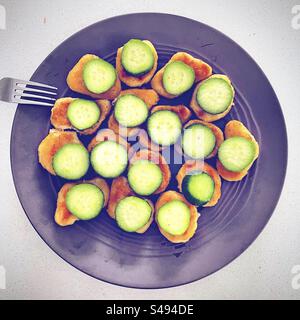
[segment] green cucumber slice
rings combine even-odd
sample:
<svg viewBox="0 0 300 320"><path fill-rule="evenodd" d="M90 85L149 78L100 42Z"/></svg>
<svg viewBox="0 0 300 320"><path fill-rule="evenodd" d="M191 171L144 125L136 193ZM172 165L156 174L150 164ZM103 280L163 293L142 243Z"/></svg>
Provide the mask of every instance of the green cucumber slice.
<svg viewBox="0 0 300 320"><path fill-rule="evenodd" d="M194 69L189 66L181 61L174 61L167 64L163 73L163 84L164 88L169 94L174 95L179 95L187 91L191 88L194 83L195 79L195 74Z"/></svg>
<svg viewBox="0 0 300 320"><path fill-rule="evenodd" d="M81 220L89 220L94 218L99 215L100 212L103 207L104 203L104 196L102 191L96 186L92 184L88 183L82 183L72 187L67 193L66 198L66 205L68 210L75 216Z"/></svg>
<svg viewBox="0 0 300 320"><path fill-rule="evenodd" d="M124 146L121 145L114 141L103 141L94 147L91 153L91 163L93 168L97 173L103 177L108 178L114 178L122 174L126 170L128 160L127 151Z"/></svg>
<svg viewBox="0 0 300 320"><path fill-rule="evenodd" d="M83 72L83 80L86 87L89 91L96 94L100 94L106 92L113 87L116 81L117 77L116 71L112 65L104 60L99 58L94 58L96 59L91 60L84 65Z"/></svg>
<svg viewBox="0 0 300 320"><path fill-rule="evenodd" d="M72 143L70 144L66 144L56 152L52 160L52 165L54 170L57 175L65 179L72 180L80 179L87 173L89 166L89 153L83 145L79 144Z"/></svg>
<svg viewBox="0 0 300 320"><path fill-rule="evenodd" d="M147 119L149 111L147 106L145 102L137 96L131 94L127 94L118 98L115 104L114 114L116 119L122 126L127 127L135 127L140 125Z"/></svg>
<svg viewBox="0 0 300 320"><path fill-rule="evenodd" d="M214 150L216 142L216 138L211 129L204 125L200 124L193 124L185 129L183 134L182 143L182 147L185 154L190 157L196 159L202 159L207 157Z"/></svg>
<svg viewBox="0 0 300 320"><path fill-rule="evenodd" d="M147 127L150 138L156 143L163 146L169 146L175 143L181 135L182 125L181 121L179 117L175 112L167 110L160 110L162 111L157 111L152 114L148 119Z"/></svg>
<svg viewBox="0 0 300 320"><path fill-rule="evenodd" d="M132 164L129 168L128 173L128 181L130 186L133 190L137 194L146 196L154 193L158 189L162 182L163 176L160 167L156 164L148 160L138 160Z"/></svg>
<svg viewBox="0 0 300 320"><path fill-rule="evenodd" d="M188 206L183 202L179 200L173 200L163 205L163 206L158 209L157 214L157 221L159 225L163 230L172 235L181 235L185 233L188 228L190 224L190 210Z"/></svg>
<svg viewBox="0 0 300 320"><path fill-rule="evenodd" d="M234 172L240 172L242 171L251 164L255 157L256 149L254 143L245 138L236 136L237 137L232 137L225 140L221 145L218 152L218 157L223 166L228 170Z"/></svg>
<svg viewBox="0 0 300 320"><path fill-rule="evenodd" d="M74 127L79 130L84 130L93 127L98 121L100 117L101 112L99 107L98 106L95 102L83 99L77 99L73 101L72 101L68 107L67 113L67 117L72 125Z"/></svg>
<svg viewBox="0 0 300 320"><path fill-rule="evenodd" d="M144 74L148 72L153 68L154 64L154 55L152 49L146 43L141 40L137 39L131 39L123 46L121 58L121 62L124 69L129 73L136 76Z"/></svg>
<svg viewBox="0 0 300 320"><path fill-rule="evenodd" d="M116 213L116 219L117 223L121 229L127 232L135 232L146 225L151 217L152 209L148 202L145 200L135 196L130 196L121 200L117 205L115 213Z"/></svg>
<svg viewBox="0 0 300 320"><path fill-rule="evenodd" d="M202 172L195 172L189 174L185 176L182 182L182 192L185 197L190 203L194 205L199 206L203 205L210 201L214 193L215 185L214 181L211 176L206 173Z"/></svg>
<svg viewBox="0 0 300 320"><path fill-rule="evenodd" d="M204 81L199 87L196 96L197 101L199 105L202 109L208 113L213 114L217 114L222 113L230 107L233 101L234 91L231 85L224 79L213 77Z"/></svg>

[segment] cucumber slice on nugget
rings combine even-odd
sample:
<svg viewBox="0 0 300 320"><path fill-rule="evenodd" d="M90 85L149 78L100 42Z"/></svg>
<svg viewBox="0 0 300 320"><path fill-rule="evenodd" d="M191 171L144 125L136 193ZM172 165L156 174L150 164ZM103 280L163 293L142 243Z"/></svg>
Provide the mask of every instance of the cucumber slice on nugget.
<svg viewBox="0 0 300 320"><path fill-rule="evenodd" d="M222 113L230 107L232 103L234 95L234 90L230 83L223 78L211 77L203 82L199 87L197 93L196 98L198 103L205 112L212 114L218 114Z"/></svg>
<svg viewBox="0 0 300 320"><path fill-rule="evenodd" d="M122 51L121 62L124 69L129 73L133 75L141 75L146 73L152 69L154 65L154 57L153 52L149 45L143 41L138 39L130 39L124 46Z"/></svg>
<svg viewBox="0 0 300 320"><path fill-rule="evenodd" d="M170 234L175 236L184 234L188 228L190 224L190 218L191 216L190 209L187 204L182 201L178 200L173 200L163 205L163 206L158 209L157 214L157 221L160 227L165 231Z"/></svg>
<svg viewBox="0 0 300 320"><path fill-rule="evenodd" d="M195 206L211 207L217 204L221 196L221 186L222 184L221 179L216 169L201 160L187 160L182 166L176 175L176 179L178 183L178 187L179 191L183 193L184 197L188 200L189 203Z"/></svg>
<svg viewBox="0 0 300 320"><path fill-rule="evenodd" d="M118 224L121 229L127 232L136 232L147 224L150 218L152 213L152 209L149 203L145 200L141 198L134 196L129 196L121 200L117 205L115 215L116 213L116 220Z"/></svg>
<svg viewBox="0 0 300 320"><path fill-rule="evenodd" d="M99 107L95 102L83 99L77 99L73 101L72 101L68 107L67 113L67 117L72 125L74 127L79 130L84 130L93 127L98 121L100 117L101 112Z"/></svg>
<svg viewBox="0 0 300 320"><path fill-rule="evenodd" d="M186 175L182 182L182 190L183 194L190 203L194 205L199 206L203 205L209 202L212 198L214 194L215 189L215 185L214 181L211 176L203 172L194 172L196 173Z"/></svg>
<svg viewBox="0 0 300 320"><path fill-rule="evenodd" d="M127 94L118 98L115 104L114 114L116 119L118 123L125 127L134 127L138 126L143 123L147 119L149 111L147 106L145 102L140 98L132 94Z"/></svg>
<svg viewBox="0 0 300 320"><path fill-rule="evenodd" d="M174 61L167 64L163 74L163 84L164 88L168 93L176 96L181 94L187 91L191 88L194 83L195 79L195 73L193 68L181 61Z"/></svg>
<svg viewBox="0 0 300 320"><path fill-rule="evenodd" d="M154 111L148 119L147 126L149 135L152 141L162 146L169 146L173 144L177 141L180 136L182 128L182 123L179 117L175 112L167 110L162 110L158 111Z"/></svg>
<svg viewBox="0 0 300 320"><path fill-rule="evenodd" d="M89 183L82 183L74 186L67 192L66 199L66 205L68 210L75 216L81 220L89 220L94 218L99 215L100 212L103 207L104 203L104 196L102 191L98 187L93 184Z"/></svg>
<svg viewBox="0 0 300 320"><path fill-rule="evenodd" d="M216 138L212 130L207 126L200 124L192 124L191 126L187 127L184 131L182 139L182 147L185 154L190 157L196 159L201 159L205 158L211 154L215 147L216 143Z"/></svg>
<svg viewBox="0 0 300 320"><path fill-rule="evenodd" d="M127 151L124 146L114 141L107 140L100 143L93 148L91 154L91 163L94 170L101 176L107 178L114 178L122 174L125 169L126 169L128 161Z"/></svg>
<svg viewBox="0 0 300 320"><path fill-rule="evenodd" d="M159 166L151 161L147 160L138 160L131 165L128 171L128 181L130 186L137 194L146 196L152 194L159 188L161 184L163 179L163 175Z"/></svg>
<svg viewBox="0 0 300 320"><path fill-rule="evenodd" d="M226 139L219 148L218 155L219 160L226 169L233 172L240 172L249 166L253 161L255 157L256 153L256 148L253 142L245 138L237 136Z"/></svg>
<svg viewBox="0 0 300 320"><path fill-rule="evenodd" d="M117 78L116 70L111 64L100 58L96 58L91 60L84 65L83 72L83 80L86 87L89 91L96 94L100 94L105 92L114 86Z"/></svg>
<svg viewBox="0 0 300 320"><path fill-rule="evenodd" d="M174 243L184 243L190 240L194 235L197 229L199 214L197 210L196 206L191 205L185 198L182 194L175 191L170 190L160 195L156 202L155 206L155 210L156 214L155 218L160 231L165 238Z"/></svg>
<svg viewBox="0 0 300 320"><path fill-rule="evenodd" d="M56 152L52 160L53 169L57 175L65 179L72 180L80 179L87 173L89 166L89 153L83 145L75 143L66 144Z"/></svg>

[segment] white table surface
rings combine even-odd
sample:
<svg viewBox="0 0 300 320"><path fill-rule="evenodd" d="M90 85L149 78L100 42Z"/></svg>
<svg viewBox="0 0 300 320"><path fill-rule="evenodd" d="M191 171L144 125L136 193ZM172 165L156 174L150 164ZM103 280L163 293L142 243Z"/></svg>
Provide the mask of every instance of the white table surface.
<svg viewBox="0 0 300 320"><path fill-rule="evenodd" d="M11 128L16 106L0 102L0 209L0 264L6 268L6 290L0 290L0 299L191 299L289 299L300 299L300 290L293 289L291 284L293 275L291 271L294 265L300 265L300 218L299 191L300 171L298 167L300 155L300 31L291 28L292 7L300 1L284 0L253 1L169 0L160 1L156 0L123 1L77 0L52 1L42 0L0 0L0 4L6 8L6 30L0 30L0 77L9 76L27 80L37 67L50 52L65 39L82 28L100 20L117 15L135 12L163 12L181 15L198 20L218 29L240 44L256 61L266 74L275 90L281 103L288 129L289 143L289 165L284 189L274 214L266 227L254 243L236 260L218 272L206 278L191 284L171 289L153 290L141 290L122 288L96 280L80 272L62 260L45 244L34 230L25 215L17 198L11 175L9 150Z"/></svg>

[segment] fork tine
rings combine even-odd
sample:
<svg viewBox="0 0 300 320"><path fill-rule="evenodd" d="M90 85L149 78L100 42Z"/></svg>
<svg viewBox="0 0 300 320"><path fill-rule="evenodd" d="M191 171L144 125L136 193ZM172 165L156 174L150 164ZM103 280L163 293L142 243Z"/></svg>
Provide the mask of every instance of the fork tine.
<svg viewBox="0 0 300 320"><path fill-rule="evenodd" d="M50 95L52 95L56 96L57 94L56 92L48 91L32 88L21 87L15 86L14 89L14 91L18 93L17 91L20 91L25 92L23 91L31 92L44 93Z"/></svg>
<svg viewBox="0 0 300 320"><path fill-rule="evenodd" d="M52 101L54 101L57 99L53 98L39 95L24 93L20 93L18 94L13 95L17 98L19 97L23 97L34 98L40 99Z"/></svg>
<svg viewBox="0 0 300 320"><path fill-rule="evenodd" d="M14 98L12 102L20 104L24 104L33 105L44 106L53 107L54 104L44 102L32 101L33 100L20 99Z"/></svg>
<svg viewBox="0 0 300 320"><path fill-rule="evenodd" d="M17 85L21 84L22 85L28 85L35 86L43 88L54 89L52 90L57 90L57 88L53 86L48 85L36 82L30 81L19 80L15 79L15 84Z"/></svg>

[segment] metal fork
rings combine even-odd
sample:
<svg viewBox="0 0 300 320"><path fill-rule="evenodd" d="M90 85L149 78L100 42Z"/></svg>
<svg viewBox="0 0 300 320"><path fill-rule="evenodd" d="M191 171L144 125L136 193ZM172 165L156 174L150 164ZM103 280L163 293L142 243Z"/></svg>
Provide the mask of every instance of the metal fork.
<svg viewBox="0 0 300 320"><path fill-rule="evenodd" d="M56 99L57 93L57 88L52 86L31 81L24 81L6 77L0 80L0 100L11 103L26 104L44 106L53 106Z"/></svg>

